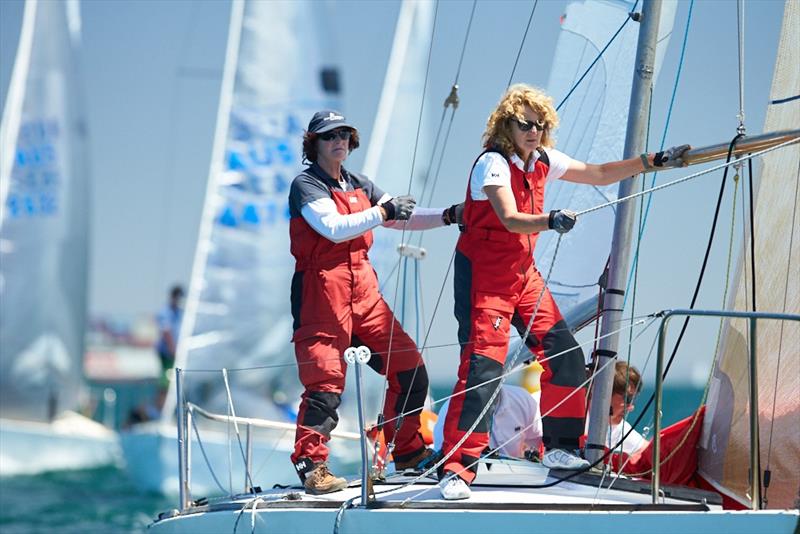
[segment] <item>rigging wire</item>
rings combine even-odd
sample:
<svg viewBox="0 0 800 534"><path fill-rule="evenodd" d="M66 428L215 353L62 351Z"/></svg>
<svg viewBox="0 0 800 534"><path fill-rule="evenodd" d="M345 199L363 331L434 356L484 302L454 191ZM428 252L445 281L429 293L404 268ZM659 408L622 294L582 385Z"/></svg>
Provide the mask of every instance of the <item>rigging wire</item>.
<svg viewBox="0 0 800 534"><path fill-rule="evenodd" d="M426 70L418 117L418 122L410 174L408 182L407 194L410 194L413 181L413 177L415 166L421 131L423 114L431 63L433 44L435 34L438 15L439 2L436 1L429 43ZM387 371L384 378L384 388L388 388L388 370L390 366L395 325L395 321L391 321L387 355L386 367ZM396 277L396 281L395 292L392 305L392 309L396 309L398 292L400 288L400 271L398 270ZM381 405L379 413L383 414L385 407L385 395L381 401ZM400 242L404 242L406 231L405 226L403 226ZM404 280L403 289L405 294L405 282Z"/></svg>
<svg viewBox="0 0 800 534"><path fill-rule="evenodd" d="M527 24L517 53L513 67L506 86L506 90L510 86L517 68L520 57L530 28L533 20L534 14L538 5L538 0L534 0L534 4L533 4Z"/></svg>
<svg viewBox="0 0 800 534"><path fill-rule="evenodd" d="M767 153L800 143L800 138L794 138L769 148L740 157L738 161L730 161L680 178L648 189L641 192L632 194L628 196L594 206L578 212L575 215L579 217L586 214L619 204L650 193L674 186L721 169L726 169L732 166L739 165L742 161L765 155Z"/></svg>
<svg viewBox="0 0 800 534"><path fill-rule="evenodd" d="M737 133L744 135L746 131L744 122L745 118L744 101L744 69L745 65L744 54L744 35L745 31L744 24L744 0L737 0L737 19L738 53L738 71L739 77L738 81L739 87L739 111L737 117L739 124L737 128Z"/></svg>
<svg viewBox="0 0 800 534"><path fill-rule="evenodd" d="M478 0L474 0L471 10L469 19L453 84L450 95L445 99L444 108L437 130L436 139L428 168L431 168L435 155L439 137L448 107L453 106L449 122L442 145L439 161L434 176L430 193L430 198L432 198L439 175L442 163L449 138L454 118L459 102L457 94L458 82L472 25ZM455 252L455 250L447 269L441 289L435 305L428 330L426 334L424 343L426 343L443 293L445 284L450 270ZM428 71L430 68L431 55L435 27L436 13L434 19L434 27L432 31L428 61ZM419 297L417 291L421 286L421 280L414 285L415 299ZM419 120L417 142L419 138L419 127L421 127L423 110L421 106ZM410 388L405 397L402 411L404 411L410 395ZM413 169L414 165L412 162L412 171L409 181L409 193L413 179ZM385 398L383 399L379 413L383 414L385 407ZM424 196L428 181L426 179L420 201ZM413 384L418 370L418 366L414 371L411 382ZM418 243L420 247L425 232L421 232ZM384 388L388 383L388 372L384 382ZM404 241L405 229L401 237L401 242ZM404 279L403 289L404 295L406 290ZM419 325L415 336L419 337ZM394 446L394 437L389 446ZM415 265L419 264L419 260L415 260ZM427 86L427 73L425 87ZM391 335L389 344L391 348ZM388 369L388 357L387 359L387 371ZM419 305L416 310L419 312ZM438 12L438 3L436 14Z"/></svg>
<svg viewBox="0 0 800 534"><path fill-rule="evenodd" d="M592 62L558 105L555 111L559 111L562 106L566 102L581 83L599 60L628 23L631 19L631 14L629 13L625 20ZM631 9L631 13L635 10L638 5L639 0L636 1Z"/></svg>
<svg viewBox="0 0 800 534"><path fill-rule="evenodd" d="M670 125L679 84L683 68L694 4L694 0L690 0L687 17L675 79L665 121L664 129L662 135L659 147L659 151L664 150L665 142ZM651 205L652 201L652 196L648 195L642 223L640 229L638 239L641 240L645 231ZM650 183L651 189L655 184L659 173L655 172L652 176ZM627 295L631 285L631 276L630 273L626 287L625 299L627 299ZM635 267L639 260L638 249L633 258L632 263Z"/></svg>

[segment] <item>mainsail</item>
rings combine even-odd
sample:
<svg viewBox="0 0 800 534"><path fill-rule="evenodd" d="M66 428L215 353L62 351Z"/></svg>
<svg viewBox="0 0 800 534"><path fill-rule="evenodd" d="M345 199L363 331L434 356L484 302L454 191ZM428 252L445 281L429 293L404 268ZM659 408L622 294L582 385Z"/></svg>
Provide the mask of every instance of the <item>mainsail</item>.
<svg viewBox="0 0 800 534"><path fill-rule="evenodd" d="M639 24L628 23L605 51L602 57L559 110L561 124L557 133L557 148L575 159L595 163L622 159ZM549 287L569 325L575 329L593 318L597 309L598 280L603 272L609 253L615 214L614 210L600 210L583 216L573 230L562 237ZM605 2L593 1L575 2L567 5L547 87L554 99L563 99L606 45L634 7L633 1L614 0ZM617 198L618 184L601 187L591 187L558 180L547 185L545 211L564 208L579 211ZM662 4L654 81L658 76L658 72L671 35L676 9L676 1L666 1ZM536 263L541 273L547 273L551 264L558 235L553 232L542 232L536 247Z"/></svg>
<svg viewBox="0 0 800 534"><path fill-rule="evenodd" d="M759 321L756 340L758 361L758 403L761 468L771 472L769 486L762 490L768 508L790 508L798 506L800 483L800 361L797 356L800 345L800 325L796 322ZM754 218L755 236L756 310L796 314L800 312L800 209L800 148L796 145L765 155L758 185ZM714 368L700 444L699 471L715 488L745 505L750 505L748 469L750 464L748 321L734 320L726 324L721 353ZM800 3L790 0L786 2L781 35L764 130L773 131L795 128L800 124L800 21ZM749 244L745 242L741 257L736 289L726 307L740 311L753 310Z"/></svg>
<svg viewBox="0 0 800 534"><path fill-rule="evenodd" d="M80 75L77 53L80 46L80 19L77 1L55 2L30 0L26 3L22 31L0 129L0 282L0 414L4 418L47 421L63 410L76 408L81 380L86 317L89 211L89 181L86 162L86 129L78 80Z"/></svg>
<svg viewBox="0 0 800 534"><path fill-rule="evenodd" d="M219 110L215 144L187 304L179 342L176 366L188 370L186 381L187 399L213 411L226 411L226 394L220 373L194 373L190 371L258 367L252 371L230 373L237 415L276 418L267 411L275 380L296 374L296 368L279 366L295 363L291 348L292 320L289 311L289 282L295 263L289 252L288 187L302 165L301 141L305 125L316 110L334 106L338 87L336 72L324 66L318 41L321 27L313 21L319 10L307 2L281 2L235 1ZM163 416L170 419L175 400L171 391Z"/></svg>

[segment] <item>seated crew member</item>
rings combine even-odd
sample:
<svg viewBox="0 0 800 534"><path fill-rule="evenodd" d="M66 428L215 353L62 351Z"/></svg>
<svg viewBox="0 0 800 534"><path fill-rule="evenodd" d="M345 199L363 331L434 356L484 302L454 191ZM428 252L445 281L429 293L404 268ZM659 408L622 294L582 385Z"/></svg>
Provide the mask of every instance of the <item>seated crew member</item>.
<svg viewBox="0 0 800 534"><path fill-rule="evenodd" d="M522 334L532 324L526 344L543 365L541 411L549 415L543 418L543 440L546 450L542 463L548 467L574 470L588 468L588 462L575 453L584 429L585 395L580 389L584 379L584 356L567 327L556 304L534 264L535 243L539 232L550 230L566 233L575 225L577 215L565 209L543 213L546 182L559 179L596 186L612 184L652 166L669 167L683 165L682 155L689 147L685 145L654 154L599 165L580 162L556 150L553 135L559 120L551 98L540 90L524 84L511 85L489 117L483 137L484 152L476 159L468 180L463 225L454 260L454 298L461 357L457 381L445 423L443 453L448 457L440 471L440 490L444 499L464 499L470 496L469 484L475 479L477 461L487 445L491 410L483 411L499 382L493 380L502 374L512 324ZM546 358L561 353L552 365Z"/></svg>
<svg viewBox="0 0 800 534"><path fill-rule="evenodd" d="M628 366L626 362L619 361L615 362L615 372L609 414L609 424L606 447L615 447L614 453L622 452L630 456L638 455L650 443L635 429L631 430L631 425L625 420L625 416L634 409L634 399L642 389L643 383L638 369L633 366ZM619 446L623 438L630 429L631 432Z"/></svg>
<svg viewBox="0 0 800 534"><path fill-rule="evenodd" d="M433 459L432 450L426 447L420 432L420 411L428 392L428 377L423 361L414 343L403 330L380 293L377 278L366 254L372 243L372 229L381 225L395 229L422 230L460 222L463 204L445 209L415 208L415 199L410 196L390 197L365 176L348 171L342 165L350 152L359 146L358 131L338 111L324 110L313 115L303 139L304 159L311 164L293 180L289 195L291 251L296 260L296 269L291 284L291 309L294 321L293 339L300 381L305 388L298 413L295 448L291 458L308 494L323 494L344 489L347 481L333 475L327 467L328 449L326 444L338 422L337 410L345 383L346 366L342 353L350 346L366 345L373 351L368 366L387 377L384 432L387 441L396 443L393 455L397 470L423 466ZM404 408L407 413L398 427L395 418Z"/></svg>

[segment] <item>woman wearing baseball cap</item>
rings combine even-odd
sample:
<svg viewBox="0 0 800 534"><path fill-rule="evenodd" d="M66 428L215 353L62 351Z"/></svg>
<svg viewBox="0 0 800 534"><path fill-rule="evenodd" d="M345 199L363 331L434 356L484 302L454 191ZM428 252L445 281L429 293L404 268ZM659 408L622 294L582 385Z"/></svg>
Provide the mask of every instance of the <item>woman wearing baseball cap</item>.
<svg viewBox="0 0 800 534"><path fill-rule="evenodd" d="M293 338L300 379L305 388L299 409L293 463L308 493L323 494L346 488L346 481L330 473L327 466L328 449L326 443L338 422L337 409L345 383L346 365L342 356L347 347L364 344L372 350L369 367L387 376L388 382L384 412L386 441L395 443L393 457L397 471L424 466L433 460L433 451L426 447L420 434L420 412L428 391L427 371L416 346L399 324L379 291L378 281L367 254L373 240L372 229L378 226L409 230L423 230L459 222L463 204L445 209L415 208L415 199L408 195L393 197L385 193L367 177L345 169L343 164L348 155L360 145L358 131L336 110L323 110L313 115L303 139L304 160L310 164L292 183L289 195L291 251L297 262L291 288L291 306L294 322ZM395 420L402 411L407 415Z"/></svg>

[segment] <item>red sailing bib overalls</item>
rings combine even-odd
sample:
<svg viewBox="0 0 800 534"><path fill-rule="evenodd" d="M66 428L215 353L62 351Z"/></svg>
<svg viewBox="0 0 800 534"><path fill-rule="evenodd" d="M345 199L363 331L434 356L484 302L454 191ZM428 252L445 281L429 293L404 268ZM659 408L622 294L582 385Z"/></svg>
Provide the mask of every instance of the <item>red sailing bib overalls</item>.
<svg viewBox="0 0 800 534"><path fill-rule="evenodd" d="M458 378L445 423L443 451L448 453L472 426L499 384L499 380L470 389L502 375L508 347L510 328L512 324L522 335L535 311L535 316L526 344L536 358L547 357L567 351L554 359L541 361L545 370L542 376L541 406L545 447L552 448L576 449L584 427L585 393L574 391L584 380L584 358L533 262L533 252L538 234L518 234L506 230L488 200L474 201L468 185L464 214L464 230L457 244L454 274L455 315L459 323L459 339L462 349ZM518 212L542 214L548 165L545 157L539 157L532 172L525 172L509 161L512 189ZM490 409L477 424L473 432L443 466L443 470L457 473L468 482L473 481L477 467L474 463L488 445L491 416Z"/></svg>
<svg viewBox="0 0 800 534"><path fill-rule="evenodd" d="M380 294L376 275L368 259L367 252L373 241L371 231L351 240L336 244L319 234L299 215L290 220L291 251L296 260L296 271L292 279L291 298L295 332L293 337L300 381L305 387L298 415L295 448L292 459L301 477L316 464L325 461L328 455L327 441L338 422L337 409L345 383L346 367L342 354L348 346L367 345L372 351L372 357L368 365L379 373L388 375L384 414L387 420L392 419L405 408L407 412L422 407L428 390L428 378L422 359L414 343L395 319L391 310ZM394 428L396 421L387 423L384 428L387 441L395 440L395 461L402 461L417 455L424 446L419 430L419 410L406 416L399 429ZM360 187L351 192L328 188L340 214L356 213L370 208L372 203Z"/></svg>

